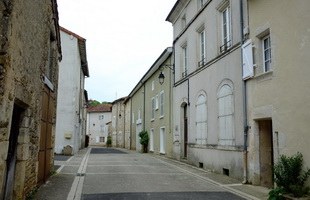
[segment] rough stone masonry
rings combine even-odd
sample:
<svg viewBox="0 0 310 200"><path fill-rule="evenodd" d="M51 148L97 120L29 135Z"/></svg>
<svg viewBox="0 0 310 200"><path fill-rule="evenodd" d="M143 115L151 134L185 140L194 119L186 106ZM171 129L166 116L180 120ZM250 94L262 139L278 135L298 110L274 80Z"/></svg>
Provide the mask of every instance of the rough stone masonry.
<svg viewBox="0 0 310 200"><path fill-rule="evenodd" d="M41 171L39 164L40 159L39 154L40 146L44 140L42 136L49 127L50 134L45 137L50 137L50 141L53 146L54 143L54 127L50 126L46 129L42 125L42 119L44 119L44 109L49 110L55 110L56 106L58 71L58 62L61 57L60 40L59 36L57 4L55 0L33 0L29 1L19 0L0 0L0 193L0 199L25 199L27 195L38 185L38 181ZM53 97L47 107L43 104L45 87ZM50 169L53 165L53 154L48 154L50 163L44 163L45 169ZM56 116L54 111L51 115L49 124L54 124Z"/></svg>

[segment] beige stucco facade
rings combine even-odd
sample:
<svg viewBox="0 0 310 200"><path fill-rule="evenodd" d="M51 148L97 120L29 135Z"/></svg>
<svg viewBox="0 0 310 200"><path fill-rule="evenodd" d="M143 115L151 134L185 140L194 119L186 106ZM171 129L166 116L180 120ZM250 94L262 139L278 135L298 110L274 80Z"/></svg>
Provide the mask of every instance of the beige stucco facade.
<svg viewBox="0 0 310 200"><path fill-rule="evenodd" d="M260 1L248 0L249 21L247 25L249 28L249 38L253 44L254 77L246 81L247 86L248 118L249 128L248 153L248 171L249 181L256 185L263 185L268 186L272 185L272 181L271 177L267 178L271 171L272 164L277 163L280 154L292 155L299 151L303 154L305 167L310 167L310 156L308 148L310 141L309 133L310 101L309 75L310 71L309 65L310 61L310 1L304 0L291 1L289 0L262 0ZM271 52L271 66L269 71L264 71L264 57L263 53L264 47L263 41L266 36L270 36Z"/></svg>
<svg viewBox="0 0 310 200"><path fill-rule="evenodd" d="M139 143L140 137L137 135L143 130L147 131L150 139L149 141L148 150L156 154L162 154L172 157L172 139L171 126L170 126L172 118L171 108L172 96L171 92L172 84L173 65L172 64L172 48L170 47L165 49L132 91L129 96L131 100L131 148L141 152L141 144ZM164 81L161 85L158 78L160 73L163 73L165 77ZM166 64L169 67L165 67Z"/></svg>
<svg viewBox="0 0 310 200"><path fill-rule="evenodd" d="M242 180L243 176L243 120L242 75L240 24L240 1L224 1L220 0L208 1L197 1L179 0L169 14L166 20L172 23L173 27L175 66L175 78L173 92L173 132L174 138L173 145L175 158L214 172L228 175ZM226 22L224 31L223 19L224 13ZM224 40L224 32L227 33Z"/></svg>

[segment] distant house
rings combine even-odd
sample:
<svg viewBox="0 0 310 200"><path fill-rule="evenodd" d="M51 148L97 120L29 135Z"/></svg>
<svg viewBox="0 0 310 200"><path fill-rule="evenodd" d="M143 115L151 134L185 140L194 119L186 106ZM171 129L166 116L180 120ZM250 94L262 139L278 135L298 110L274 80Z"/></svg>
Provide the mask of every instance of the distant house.
<svg viewBox="0 0 310 200"><path fill-rule="evenodd" d="M80 149L84 147L86 124L86 117L85 113L86 107L86 103L84 86L86 77L89 77L89 73L86 52L86 39L60 26L60 28L62 51L63 58L59 65L59 73L58 102L62 102L57 107L56 135L55 148L55 152L59 154L63 153L63 148L69 144L72 148L72 154L77 153Z"/></svg>
<svg viewBox="0 0 310 200"><path fill-rule="evenodd" d="M39 0L34 0L30 1L1 1L0 8L0 89L0 199L24 199L39 185L45 182L48 178L53 167L54 147L58 83L58 63L61 59L60 32L59 34L57 3L56 0L43 1Z"/></svg>
<svg viewBox="0 0 310 200"><path fill-rule="evenodd" d="M87 110L87 128L86 132L89 137L89 145L105 145L108 137L108 131L109 131L108 127L108 123L111 122L112 105L110 104L100 104L98 105L89 105L88 109Z"/></svg>

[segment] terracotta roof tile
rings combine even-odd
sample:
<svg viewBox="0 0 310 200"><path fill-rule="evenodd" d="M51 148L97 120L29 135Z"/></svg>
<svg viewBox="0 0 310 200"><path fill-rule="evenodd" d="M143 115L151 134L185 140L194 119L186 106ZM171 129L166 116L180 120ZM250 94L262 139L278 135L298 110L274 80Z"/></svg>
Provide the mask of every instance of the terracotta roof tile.
<svg viewBox="0 0 310 200"><path fill-rule="evenodd" d="M101 104L97 105L89 105L87 111L88 112L111 112L112 110L112 105L110 104Z"/></svg>

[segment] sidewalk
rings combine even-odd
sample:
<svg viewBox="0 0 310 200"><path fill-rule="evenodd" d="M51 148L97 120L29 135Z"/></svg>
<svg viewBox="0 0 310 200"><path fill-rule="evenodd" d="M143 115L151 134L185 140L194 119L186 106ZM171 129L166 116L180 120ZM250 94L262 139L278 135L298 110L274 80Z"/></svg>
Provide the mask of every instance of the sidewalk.
<svg viewBox="0 0 310 200"><path fill-rule="evenodd" d="M161 156L151 155L152 156L160 157L162 160L175 166L190 172L193 170L192 175L206 180L212 183L217 186L224 188L229 191L247 199L260 200L265 200L269 198L268 192L269 192L268 188L263 187L259 186L255 186L248 184L242 184L240 181L230 177L224 175L212 173L213 172L207 172L206 174L206 170L200 168L175 160ZM200 171L204 173L198 173L195 171Z"/></svg>
<svg viewBox="0 0 310 200"><path fill-rule="evenodd" d="M54 162L58 172L51 177L46 183L39 188L33 200L52 200L56 199L63 200L79 199L82 193L84 178L86 174L86 170L90 147L79 151L76 155L70 157L64 156L56 156ZM206 181L242 197L246 199L261 200L268 199L268 189L260 186L244 185L239 182L241 181L223 175L217 174L189 165L185 163L157 155L149 154L143 154L143 155L155 158L166 164L179 170L198 179ZM124 149L119 149L119 150L131 153L137 153L137 152Z"/></svg>

